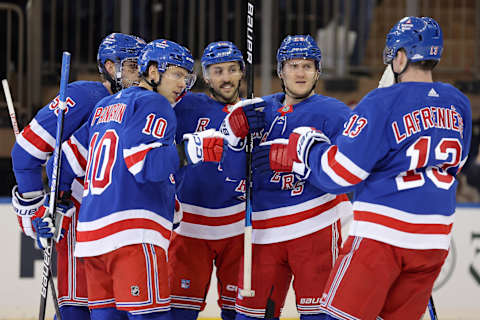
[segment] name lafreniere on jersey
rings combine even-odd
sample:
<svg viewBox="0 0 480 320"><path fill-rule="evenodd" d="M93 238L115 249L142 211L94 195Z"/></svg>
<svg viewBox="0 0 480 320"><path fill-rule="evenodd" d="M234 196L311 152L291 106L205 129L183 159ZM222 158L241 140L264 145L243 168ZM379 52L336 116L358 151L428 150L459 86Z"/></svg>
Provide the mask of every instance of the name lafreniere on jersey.
<svg viewBox="0 0 480 320"><path fill-rule="evenodd" d="M418 109L403 115L402 120L404 121L400 125L394 120L391 125L397 143L401 142L412 135L418 133L423 130L426 130L430 128L437 128L450 130L458 132L463 138L463 117L457 112L455 107L452 105L449 107L436 107L434 106Z"/></svg>
<svg viewBox="0 0 480 320"><path fill-rule="evenodd" d="M93 126L98 119L97 124L113 121L120 123L122 122L124 114L126 108L126 104L122 103L115 103L117 104L112 104L104 107L100 107L96 108L93 119L92 118L91 126Z"/></svg>

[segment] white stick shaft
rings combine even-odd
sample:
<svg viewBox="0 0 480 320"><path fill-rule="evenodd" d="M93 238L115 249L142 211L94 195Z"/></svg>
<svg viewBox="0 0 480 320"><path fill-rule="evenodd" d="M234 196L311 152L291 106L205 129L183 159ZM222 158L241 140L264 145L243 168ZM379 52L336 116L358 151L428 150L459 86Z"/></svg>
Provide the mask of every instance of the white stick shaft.
<svg viewBox="0 0 480 320"><path fill-rule="evenodd" d="M13 129L16 137L20 134L19 130L13 103L8 83L7 79L3 79L2 82L3 87L7 103L7 105L12 124Z"/></svg>
<svg viewBox="0 0 480 320"><path fill-rule="evenodd" d="M252 226L247 226L249 227L245 227L244 234L244 262L243 283L243 287L240 291L240 294L245 297L254 297L254 292L251 285L252 267Z"/></svg>

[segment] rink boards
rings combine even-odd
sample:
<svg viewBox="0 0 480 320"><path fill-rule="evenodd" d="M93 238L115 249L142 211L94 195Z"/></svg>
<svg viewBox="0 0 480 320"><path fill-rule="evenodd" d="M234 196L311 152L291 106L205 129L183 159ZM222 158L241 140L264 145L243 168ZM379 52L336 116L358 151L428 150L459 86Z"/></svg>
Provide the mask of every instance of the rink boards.
<svg viewBox="0 0 480 320"><path fill-rule="evenodd" d="M433 294L438 314L440 319L480 319L480 206L467 206L458 206L453 231L453 245L446 263L436 283ZM3 228L0 234L0 242L2 249L2 255L0 271L0 320L7 319L34 319L38 314L38 308L40 297L41 254L34 250L32 241L22 238L16 221L16 217L10 207L10 199L5 198L0 201L0 214ZM207 299L207 308L200 314L203 319L213 319L219 317L219 309L216 302L218 298L216 291L216 281L213 277ZM292 319L298 318L293 293L290 289L282 317ZM48 314L50 319L53 314L52 302L48 299ZM342 230L344 237L348 229L348 218Z"/></svg>

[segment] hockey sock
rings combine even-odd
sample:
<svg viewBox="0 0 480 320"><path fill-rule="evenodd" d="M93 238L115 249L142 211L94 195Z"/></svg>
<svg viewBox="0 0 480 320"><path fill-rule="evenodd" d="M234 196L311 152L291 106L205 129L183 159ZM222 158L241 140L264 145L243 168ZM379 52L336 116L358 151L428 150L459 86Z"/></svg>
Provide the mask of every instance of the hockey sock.
<svg viewBox="0 0 480 320"><path fill-rule="evenodd" d="M200 311L188 309L174 308L172 307L170 311L171 317L172 320L196 320L198 316L199 312Z"/></svg>
<svg viewBox="0 0 480 320"><path fill-rule="evenodd" d="M235 310L223 309L221 309L221 319L224 320L235 320L236 312Z"/></svg>
<svg viewBox="0 0 480 320"><path fill-rule="evenodd" d="M96 308L90 310L90 316L92 320L128 320L129 318L128 313L125 311L118 310L115 308Z"/></svg>
<svg viewBox="0 0 480 320"><path fill-rule="evenodd" d="M90 320L90 312L88 308L89 307L74 306L70 306L66 305L68 306L62 306L59 308L62 319L81 320ZM56 320L56 314L53 319Z"/></svg>

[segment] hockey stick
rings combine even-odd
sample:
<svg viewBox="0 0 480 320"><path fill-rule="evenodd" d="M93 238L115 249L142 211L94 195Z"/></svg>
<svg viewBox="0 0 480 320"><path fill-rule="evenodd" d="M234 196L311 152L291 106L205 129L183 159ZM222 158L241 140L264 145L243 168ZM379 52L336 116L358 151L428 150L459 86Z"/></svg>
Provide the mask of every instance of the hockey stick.
<svg viewBox="0 0 480 320"><path fill-rule="evenodd" d="M8 110L16 140L20 132L13 103L11 94L9 89L8 80L3 78L2 82L3 88L5 94ZM52 298L54 305L57 318L61 320L61 318L56 291L55 285L52 277L49 278L49 283L51 287Z"/></svg>
<svg viewBox="0 0 480 320"><path fill-rule="evenodd" d="M430 315L431 320L436 320L438 319L434 303L432 295L431 295L428 303L428 307Z"/></svg>
<svg viewBox="0 0 480 320"><path fill-rule="evenodd" d="M16 138L20 134L19 130L15 112L11 95L7 79L3 79L2 82L3 88L5 95L8 109L11 120L14 133Z"/></svg>
<svg viewBox="0 0 480 320"><path fill-rule="evenodd" d="M246 210L244 238L244 250L243 283L243 289L240 290L240 294L245 297L253 297L255 294L251 287L252 261L252 228L251 217L252 211L251 202L252 180L252 161L253 139L252 134L247 134L246 151L247 156L246 175ZM254 48L254 0L249 0L247 3L247 26L246 30L247 58L246 72L247 76L247 98L254 98L254 92L253 56Z"/></svg>
<svg viewBox="0 0 480 320"><path fill-rule="evenodd" d="M57 116L57 126L54 151L53 156L53 167L51 181L49 211L45 214L55 220L56 203L58 184L59 181L57 179L60 173L60 167L61 147L63 131L64 118L64 114L66 106L66 89L68 82L71 55L67 52L63 52L62 63L59 98L59 112ZM48 286L51 275L51 257L53 245L51 237L50 238L44 251L43 259L42 280L41 294L39 316L39 320L45 320L45 311Z"/></svg>

